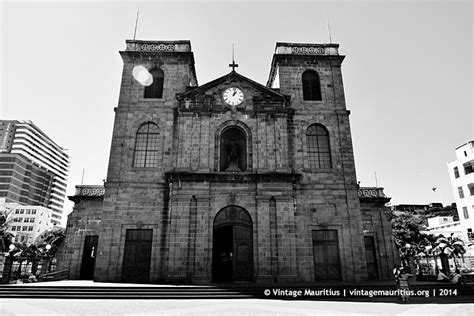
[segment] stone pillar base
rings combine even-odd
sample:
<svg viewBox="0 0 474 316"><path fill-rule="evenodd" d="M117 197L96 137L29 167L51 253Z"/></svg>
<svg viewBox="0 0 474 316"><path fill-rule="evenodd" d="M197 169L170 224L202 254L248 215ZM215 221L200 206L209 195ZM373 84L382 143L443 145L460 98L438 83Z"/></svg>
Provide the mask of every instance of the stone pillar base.
<svg viewBox="0 0 474 316"><path fill-rule="evenodd" d="M295 276L289 275L291 276L278 276L277 279L277 283L280 284L292 284L296 285L300 282L296 275Z"/></svg>
<svg viewBox="0 0 474 316"><path fill-rule="evenodd" d="M267 276L257 276L255 280L255 283L260 284L273 284L275 283L273 278L274 277L269 275Z"/></svg>

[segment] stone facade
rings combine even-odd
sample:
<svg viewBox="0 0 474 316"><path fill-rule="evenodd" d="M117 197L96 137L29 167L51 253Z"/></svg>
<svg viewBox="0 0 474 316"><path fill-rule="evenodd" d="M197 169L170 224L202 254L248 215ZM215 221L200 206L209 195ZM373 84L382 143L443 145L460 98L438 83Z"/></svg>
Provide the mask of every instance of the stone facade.
<svg viewBox="0 0 474 316"><path fill-rule="evenodd" d="M262 283L309 283L330 280L360 282L368 278L362 216L355 171L348 112L345 104L341 68L344 57L338 54L338 45L277 43L267 86L256 83L235 71L201 86L197 82L190 41L127 41L127 49L121 52L124 63L120 96L115 119L108 173L104 194L87 194L82 186L73 198L77 205L68 220L66 249L62 258L65 265L77 270L81 260L81 244L88 233L99 236L95 260L94 280L118 282L176 282L201 283L243 281ZM153 149L157 165L152 167L136 166L138 131L144 123L159 127ZM315 124L327 131L329 167L316 168L309 161L314 158L307 129ZM164 75L162 98L144 98L144 86L133 77L138 65L147 69L160 69ZM321 100L308 101L303 97L302 74L309 69L318 74ZM226 104L222 95L229 88L243 91L243 103ZM376 227L384 246L390 247L390 226ZM383 265L379 277L385 277L386 264Z"/></svg>

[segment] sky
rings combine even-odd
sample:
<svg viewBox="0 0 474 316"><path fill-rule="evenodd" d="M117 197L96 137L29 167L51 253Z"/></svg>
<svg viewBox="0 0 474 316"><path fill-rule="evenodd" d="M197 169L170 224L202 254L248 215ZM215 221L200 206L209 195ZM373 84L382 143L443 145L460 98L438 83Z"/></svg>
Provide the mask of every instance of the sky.
<svg viewBox="0 0 474 316"><path fill-rule="evenodd" d="M340 44L339 53L346 56L342 68L347 108L351 111L350 119L357 174L361 186L381 186L393 204L427 204L433 202L453 203L454 199L446 163L455 160L455 148L474 138L473 81L473 8L471 1L288 1L243 1L144 1L55 1L0 1L0 119L31 120L60 146L66 148L71 158L68 195L73 195L75 185L81 184L84 170L84 184L101 184L106 179L115 109L117 105L123 64L118 51L125 49L125 39L133 39L137 10L140 9L136 38L140 40L191 40L198 80L201 85L228 73L234 44L238 73L266 85L276 42L329 43L326 11L329 20L332 42ZM65 206L66 215L72 210L73 203L69 201Z"/></svg>

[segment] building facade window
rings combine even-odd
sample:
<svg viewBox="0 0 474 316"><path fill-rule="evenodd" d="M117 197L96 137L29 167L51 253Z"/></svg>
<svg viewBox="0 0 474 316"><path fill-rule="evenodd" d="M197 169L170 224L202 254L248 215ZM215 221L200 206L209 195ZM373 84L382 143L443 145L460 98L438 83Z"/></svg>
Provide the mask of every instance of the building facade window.
<svg viewBox="0 0 474 316"><path fill-rule="evenodd" d="M467 175L474 172L474 165L469 162L463 165L464 169L465 176L466 175Z"/></svg>
<svg viewBox="0 0 474 316"><path fill-rule="evenodd" d="M465 219L469 219L469 216L467 207L462 207L463 213Z"/></svg>
<svg viewBox="0 0 474 316"><path fill-rule="evenodd" d="M303 100L308 100L321 101L322 99L320 81L319 76L315 71L309 70L304 72L302 76L303 96Z"/></svg>
<svg viewBox="0 0 474 316"><path fill-rule="evenodd" d="M459 178L460 174L459 176L459 171L458 167L454 167L454 174L455 178Z"/></svg>
<svg viewBox="0 0 474 316"><path fill-rule="evenodd" d="M461 199L464 198L464 194L463 189L462 187L458 187L458 190L459 196Z"/></svg>
<svg viewBox="0 0 474 316"><path fill-rule="evenodd" d="M135 146L133 164L134 167L157 167L158 163L158 139L159 135L158 126L153 123L145 123L139 128L137 132Z"/></svg>
<svg viewBox="0 0 474 316"><path fill-rule="evenodd" d="M144 96L144 98L162 98L163 92L164 78L164 74L162 70L156 68L152 70L151 69L150 73L153 79L152 83L150 85L145 87Z"/></svg>
<svg viewBox="0 0 474 316"><path fill-rule="evenodd" d="M329 138L329 134L327 130L324 126L318 124L314 124L309 126L306 132L308 156L309 160L309 165L312 170L317 169L328 169L332 167L331 159L331 155Z"/></svg>

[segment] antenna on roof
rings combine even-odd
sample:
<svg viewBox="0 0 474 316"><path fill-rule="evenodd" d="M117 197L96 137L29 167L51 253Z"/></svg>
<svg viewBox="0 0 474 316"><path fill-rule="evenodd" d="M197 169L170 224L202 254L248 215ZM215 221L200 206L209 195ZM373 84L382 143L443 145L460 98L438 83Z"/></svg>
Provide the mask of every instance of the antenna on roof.
<svg viewBox="0 0 474 316"><path fill-rule="evenodd" d="M330 44L332 44L332 40L331 35L330 25L329 20L328 13L326 10L326 16L327 24L329 39Z"/></svg>
<svg viewBox="0 0 474 316"><path fill-rule="evenodd" d="M82 176L81 185L83 185L85 170L85 168L83 168Z"/></svg>
<svg viewBox="0 0 474 316"><path fill-rule="evenodd" d="M137 27L138 23L139 13L139 7L137 10L136 20L134 33L133 40L137 39L136 38Z"/></svg>
<svg viewBox="0 0 474 316"><path fill-rule="evenodd" d="M229 64L229 67L232 67L232 71L235 72L235 68L238 67L238 64L235 64L234 57L234 44L232 44L232 64Z"/></svg>

